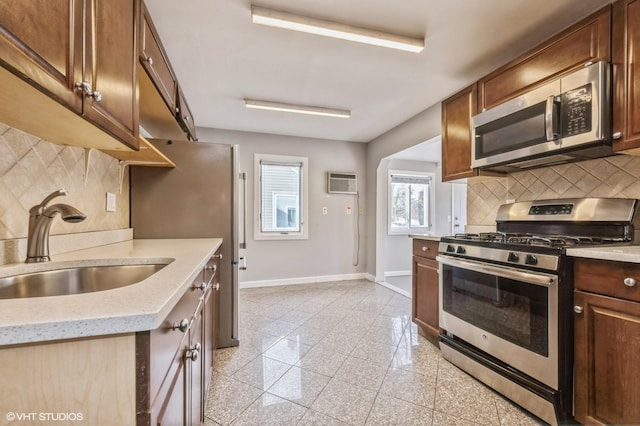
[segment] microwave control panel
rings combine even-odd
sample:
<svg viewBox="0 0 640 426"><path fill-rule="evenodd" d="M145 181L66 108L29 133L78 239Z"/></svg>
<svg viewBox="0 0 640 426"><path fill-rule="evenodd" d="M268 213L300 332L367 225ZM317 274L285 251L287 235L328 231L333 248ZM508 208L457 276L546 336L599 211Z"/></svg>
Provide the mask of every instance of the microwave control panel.
<svg viewBox="0 0 640 426"><path fill-rule="evenodd" d="M590 132L592 127L592 84L586 85L564 93L561 96L561 115L560 119L561 127L561 133L562 137L567 137Z"/></svg>

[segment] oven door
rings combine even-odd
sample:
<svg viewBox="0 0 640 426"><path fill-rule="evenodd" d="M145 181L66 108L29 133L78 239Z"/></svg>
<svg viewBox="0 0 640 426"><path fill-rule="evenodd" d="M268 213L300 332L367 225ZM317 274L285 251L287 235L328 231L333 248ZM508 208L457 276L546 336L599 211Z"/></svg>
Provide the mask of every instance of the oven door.
<svg viewBox="0 0 640 426"><path fill-rule="evenodd" d="M440 327L444 330L554 389L558 390L558 280L556 275L535 272L440 255L436 258L439 262L439 288L440 308L439 315Z"/></svg>

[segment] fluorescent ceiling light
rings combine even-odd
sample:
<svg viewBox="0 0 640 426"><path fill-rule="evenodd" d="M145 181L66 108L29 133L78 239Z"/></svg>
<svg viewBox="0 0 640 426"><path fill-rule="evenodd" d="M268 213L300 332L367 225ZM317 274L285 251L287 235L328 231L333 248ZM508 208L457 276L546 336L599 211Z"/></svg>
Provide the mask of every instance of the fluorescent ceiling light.
<svg viewBox="0 0 640 426"><path fill-rule="evenodd" d="M417 53L421 52L424 48L424 40L401 36L358 27L291 14L255 6L252 6L252 22L265 25L330 37L412 52Z"/></svg>
<svg viewBox="0 0 640 426"><path fill-rule="evenodd" d="M325 108L319 107L305 106L289 104L245 99L245 106L249 108L271 110L306 114L345 118L349 118L351 114L349 110L342 110Z"/></svg>

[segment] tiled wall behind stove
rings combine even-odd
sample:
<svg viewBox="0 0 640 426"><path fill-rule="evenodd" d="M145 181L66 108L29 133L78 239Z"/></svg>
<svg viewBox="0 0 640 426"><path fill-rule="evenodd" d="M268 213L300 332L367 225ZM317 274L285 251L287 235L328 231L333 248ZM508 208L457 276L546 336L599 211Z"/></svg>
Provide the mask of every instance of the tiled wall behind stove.
<svg viewBox="0 0 640 426"><path fill-rule="evenodd" d="M128 175L126 175L122 187L122 194L119 193L119 166L117 160L97 150L91 151L86 185L83 179L84 161L84 152L82 148L53 144L0 123L0 240L22 238L27 237L29 209L43 200L46 195L63 187L69 192L69 196L56 198L52 203L63 203L72 205L88 216L82 223L65 223L58 217L54 219L50 234L63 234L129 228L129 192ZM105 212L106 191L116 194L116 212Z"/></svg>
<svg viewBox="0 0 640 426"><path fill-rule="evenodd" d="M509 174L504 178L499 178L470 182L468 186L467 199L468 225L494 225L496 213L499 206L508 200L523 201L546 199L594 197L631 198L640 198L640 157L636 156L619 155L604 158L548 167Z"/></svg>

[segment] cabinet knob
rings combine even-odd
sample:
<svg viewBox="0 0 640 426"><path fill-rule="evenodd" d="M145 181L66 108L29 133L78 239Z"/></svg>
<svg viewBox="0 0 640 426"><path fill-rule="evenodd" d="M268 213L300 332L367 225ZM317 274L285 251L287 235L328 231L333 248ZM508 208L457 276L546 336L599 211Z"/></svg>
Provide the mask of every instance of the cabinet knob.
<svg viewBox="0 0 640 426"><path fill-rule="evenodd" d="M203 282L199 284L193 284L192 287L193 289L197 289L203 291L205 291L207 285L206 282Z"/></svg>
<svg viewBox="0 0 640 426"><path fill-rule="evenodd" d="M425 252L429 250L429 247L425 246L422 246L422 251Z"/></svg>
<svg viewBox="0 0 640 426"><path fill-rule="evenodd" d="M153 65L153 61L152 57L148 56L150 57L145 58L144 61L145 62L152 66Z"/></svg>
<svg viewBox="0 0 640 426"><path fill-rule="evenodd" d="M613 132L612 138L615 140L621 139L622 137L622 132L615 132L614 134Z"/></svg>
<svg viewBox="0 0 640 426"><path fill-rule="evenodd" d="M218 254L215 254L213 257L221 260L222 258L222 253Z"/></svg>
<svg viewBox="0 0 640 426"><path fill-rule="evenodd" d="M636 279L629 277L628 277L623 280L625 286L631 287L635 287L636 283Z"/></svg>
<svg viewBox="0 0 640 426"><path fill-rule="evenodd" d="M581 314L583 312L583 308L581 306L577 306L577 305L573 307L574 312L578 314Z"/></svg>
<svg viewBox="0 0 640 426"><path fill-rule="evenodd" d="M215 264L211 265L207 265L205 268L206 270L216 272L217 268L217 265Z"/></svg>
<svg viewBox="0 0 640 426"><path fill-rule="evenodd" d="M179 323L174 323L172 326L172 330L176 330L177 329L184 333L188 328L189 324L189 320L187 318L183 318Z"/></svg>
<svg viewBox="0 0 640 426"><path fill-rule="evenodd" d="M97 102L100 102L102 99L102 95L100 91L93 91L92 87L90 83L86 81L82 81L84 82L74 84L77 90L78 89L82 91L87 97L92 98Z"/></svg>
<svg viewBox="0 0 640 426"><path fill-rule="evenodd" d="M218 283L216 283L213 288L217 291L219 290L220 286L220 284Z"/></svg>
<svg viewBox="0 0 640 426"><path fill-rule="evenodd" d="M191 360L191 361L195 361L198 359L200 350L201 350L201 344L198 342L185 353L185 358Z"/></svg>

